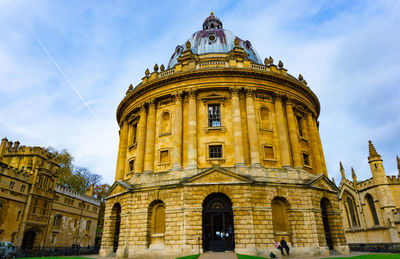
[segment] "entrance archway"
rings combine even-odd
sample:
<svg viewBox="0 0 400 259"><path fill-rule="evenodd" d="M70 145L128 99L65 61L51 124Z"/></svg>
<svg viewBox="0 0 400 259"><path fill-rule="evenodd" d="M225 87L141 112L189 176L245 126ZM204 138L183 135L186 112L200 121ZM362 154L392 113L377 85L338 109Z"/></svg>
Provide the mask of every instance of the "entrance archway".
<svg viewBox="0 0 400 259"><path fill-rule="evenodd" d="M329 219L328 212L330 212L332 208L332 206L330 202L327 198L322 198L320 204L320 205L322 212L322 219L324 228L326 243L330 250L333 250L333 245L331 231L329 223Z"/></svg>
<svg viewBox="0 0 400 259"><path fill-rule="evenodd" d="M111 217L114 221L114 232L113 247L113 251L116 252L118 247L119 237L120 232L121 214L121 207L119 203L115 203L117 204L114 204L113 209L112 207Z"/></svg>
<svg viewBox="0 0 400 259"><path fill-rule="evenodd" d="M35 231L31 230L27 230L29 231L26 231L23 237L22 243L21 246L22 249L32 249L34 244L36 234Z"/></svg>
<svg viewBox="0 0 400 259"><path fill-rule="evenodd" d="M232 204L229 198L225 195L221 193L213 193L206 197L203 203L203 211L202 215L203 223L203 251L209 251L220 252L234 250L234 226L232 208Z"/></svg>

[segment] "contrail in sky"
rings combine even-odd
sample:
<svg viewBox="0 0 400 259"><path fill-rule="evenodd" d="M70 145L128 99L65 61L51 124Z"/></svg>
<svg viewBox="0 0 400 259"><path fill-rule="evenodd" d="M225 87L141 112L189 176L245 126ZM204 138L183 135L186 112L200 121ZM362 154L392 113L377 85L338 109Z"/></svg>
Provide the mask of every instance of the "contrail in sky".
<svg viewBox="0 0 400 259"><path fill-rule="evenodd" d="M27 24L27 23L23 21L25 25L35 39L39 44L48 57L56 67L58 70L62 75L67 83L73 90L83 103L89 111L93 117L97 120L97 117L94 112L90 107L89 105L82 96L76 88L68 78L64 72L54 59L47 50L43 43L40 40L33 31Z"/></svg>

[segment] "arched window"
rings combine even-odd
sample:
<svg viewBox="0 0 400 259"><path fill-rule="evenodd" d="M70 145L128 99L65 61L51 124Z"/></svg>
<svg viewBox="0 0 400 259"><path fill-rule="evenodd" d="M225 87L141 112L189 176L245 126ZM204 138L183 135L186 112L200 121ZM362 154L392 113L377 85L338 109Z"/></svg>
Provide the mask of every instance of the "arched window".
<svg viewBox="0 0 400 259"><path fill-rule="evenodd" d="M164 243L165 223L165 206L163 202L158 200L153 202L152 202L149 207L149 233L150 240L148 241L151 249L153 245L156 246Z"/></svg>
<svg viewBox="0 0 400 259"><path fill-rule="evenodd" d="M169 112L165 112L162 114L161 121L161 132L159 133L163 134L167 134L171 132L170 127L170 114Z"/></svg>
<svg viewBox="0 0 400 259"><path fill-rule="evenodd" d="M349 225L350 226L354 227L359 225L357 219L357 211L354 205L354 201L349 197L348 196L346 200L347 204L349 217L350 218Z"/></svg>
<svg viewBox="0 0 400 259"><path fill-rule="evenodd" d="M271 126L270 114L269 110L265 107L262 107L260 110L260 121L261 129L269 129L273 128Z"/></svg>
<svg viewBox="0 0 400 259"><path fill-rule="evenodd" d="M164 204L158 204L154 207L153 212L153 233L165 233L165 209Z"/></svg>
<svg viewBox="0 0 400 259"><path fill-rule="evenodd" d="M277 236L284 236L288 241L289 237L289 232L288 215L287 211L288 207L288 203L285 199L278 197L277 197L272 200L272 216L274 235Z"/></svg>
<svg viewBox="0 0 400 259"><path fill-rule="evenodd" d="M54 216L54 220L53 227L56 228L60 228L62 217L62 215L58 214Z"/></svg>
<svg viewBox="0 0 400 259"><path fill-rule="evenodd" d="M375 203L373 198L370 194L366 194L365 199L368 203L368 204L372 218L373 218L374 225L379 225L379 222L375 206Z"/></svg>

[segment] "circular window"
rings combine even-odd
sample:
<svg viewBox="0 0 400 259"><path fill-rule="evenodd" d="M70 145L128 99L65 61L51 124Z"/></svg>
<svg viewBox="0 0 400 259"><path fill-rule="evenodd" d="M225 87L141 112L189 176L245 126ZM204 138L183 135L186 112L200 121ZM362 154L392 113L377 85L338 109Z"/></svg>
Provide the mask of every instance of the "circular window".
<svg viewBox="0 0 400 259"><path fill-rule="evenodd" d="M209 41L214 42L216 41L216 35L212 34L211 33L208 37Z"/></svg>
<svg viewBox="0 0 400 259"><path fill-rule="evenodd" d="M250 49L251 47L251 43L249 41L245 41L244 44L247 49Z"/></svg>

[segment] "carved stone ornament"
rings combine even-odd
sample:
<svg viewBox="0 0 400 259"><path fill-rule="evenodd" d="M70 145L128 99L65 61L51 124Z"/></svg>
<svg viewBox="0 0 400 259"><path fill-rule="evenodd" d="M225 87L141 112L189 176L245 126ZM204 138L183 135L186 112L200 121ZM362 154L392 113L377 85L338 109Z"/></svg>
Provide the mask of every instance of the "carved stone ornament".
<svg viewBox="0 0 400 259"><path fill-rule="evenodd" d="M255 95L255 90L252 88L248 88L244 89L246 90L246 97L253 97L254 99Z"/></svg>
<svg viewBox="0 0 400 259"><path fill-rule="evenodd" d="M303 77L301 74L299 74L298 79L299 81L303 81L304 78Z"/></svg>
<svg viewBox="0 0 400 259"><path fill-rule="evenodd" d="M157 72L158 72L159 67L158 66L156 63L154 66L154 71Z"/></svg>
<svg viewBox="0 0 400 259"><path fill-rule="evenodd" d="M278 66L279 68L283 68L283 62L280 60L279 59Z"/></svg>
<svg viewBox="0 0 400 259"><path fill-rule="evenodd" d="M190 88L188 92L189 96L189 98L196 98L197 90L193 88Z"/></svg>
<svg viewBox="0 0 400 259"><path fill-rule="evenodd" d="M270 55L269 60L269 64L273 64L274 60Z"/></svg>
<svg viewBox="0 0 400 259"><path fill-rule="evenodd" d="M236 37L234 41L234 43L235 47L239 47L239 43L240 43L239 39Z"/></svg>
<svg viewBox="0 0 400 259"><path fill-rule="evenodd" d="M232 96L238 96L239 92L239 88L235 87L232 87L228 90L230 90Z"/></svg>
<svg viewBox="0 0 400 259"><path fill-rule="evenodd" d="M182 102L182 98L183 92L181 91L179 91L172 94L173 98L174 96L175 102Z"/></svg>
<svg viewBox="0 0 400 259"><path fill-rule="evenodd" d="M264 63L267 67L269 64L269 59L267 58L265 58Z"/></svg>
<svg viewBox="0 0 400 259"><path fill-rule="evenodd" d="M165 68L163 64L160 66L160 68L161 72L165 70Z"/></svg>
<svg viewBox="0 0 400 259"><path fill-rule="evenodd" d="M133 91L133 87L132 84L130 84L126 93L127 94L128 94Z"/></svg>
<svg viewBox="0 0 400 259"><path fill-rule="evenodd" d="M148 101L149 107L151 107L155 108L156 106L156 100L153 98L152 98Z"/></svg>
<svg viewBox="0 0 400 259"><path fill-rule="evenodd" d="M186 44L186 50L190 50L191 49L191 45L190 41L187 41Z"/></svg>
<svg viewBox="0 0 400 259"><path fill-rule="evenodd" d="M145 74L147 76L149 76L150 72L149 73L149 69L146 69Z"/></svg>

